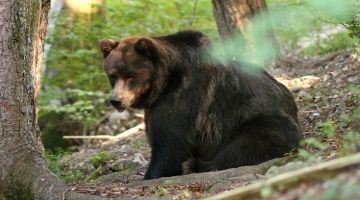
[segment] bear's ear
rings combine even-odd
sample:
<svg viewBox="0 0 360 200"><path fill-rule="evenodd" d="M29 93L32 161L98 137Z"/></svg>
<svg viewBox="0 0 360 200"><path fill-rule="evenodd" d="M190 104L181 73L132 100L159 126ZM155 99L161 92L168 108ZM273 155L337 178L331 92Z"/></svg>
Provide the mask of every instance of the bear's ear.
<svg viewBox="0 0 360 200"><path fill-rule="evenodd" d="M169 39L174 43L180 44L182 43L194 48L211 48L212 46L212 44L210 40L206 35L199 31L188 30L182 31L173 34L163 37Z"/></svg>
<svg viewBox="0 0 360 200"><path fill-rule="evenodd" d="M199 46L202 47L212 47L212 43L210 39L206 36L204 35L203 37L199 38L198 43Z"/></svg>
<svg viewBox="0 0 360 200"><path fill-rule="evenodd" d="M145 38L141 38L135 43L134 47L135 51L144 56L150 58L155 58L158 54L158 50L157 48L151 39L147 38L143 37Z"/></svg>
<svg viewBox="0 0 360 200"><path fill-rule="evenodd" d="M100 44L100 48L103 53L104 58L106 58L109 54L119 43L120 42L112 40L106 39L102 39L104 40L101 40Z"/></svg>

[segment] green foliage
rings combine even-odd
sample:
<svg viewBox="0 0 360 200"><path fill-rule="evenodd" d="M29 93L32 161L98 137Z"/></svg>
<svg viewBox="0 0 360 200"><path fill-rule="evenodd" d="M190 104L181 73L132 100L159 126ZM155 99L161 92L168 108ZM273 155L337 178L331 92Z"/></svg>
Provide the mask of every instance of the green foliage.
<svg viewBox="0 0 360 200"><path fill-rule="evenodd" d="M272 194L273 196L275 192L270 186L266 186L260 189L260 194L262 198L267 198L271 196Z"/></svg>
<svg viewBox="0 0 360 200"><path fill-rule="evenodd" d="M303 48L301 52L303 55L310 56L320 55L346 48L354 48L355 44L359 42L358 38L354 39L348 36L356 36L358 33L353 32L359 30L359 20L357 16L360 12L358 8L359 5L357 0L335 0L330 3L326 0L268 0L269 9L271 14L274 32L279 35L278 39L280 43L289 45L291 49L296 49ZM334 26L339 25L347 28L347 31L342 31L335 33L322 34L324 28L336 27Z"/></svg>
<svg viewBox="0 0 360 200"><path fill-rule="evenodd" d="M149 191L155 195L156 196L161 196L165 195L169 193L168 189L160 185L156 185L158 186L154 186L149 189Z"/></svg>
<svg viewBox="0 0 360 200"><path fill-rule="evenodd" d="M100 167L101 165L105 164L105 162L110 160L116 156L117 155L106 153L108 152L102 152L96 155L91 158L90 158L92 165L96 168Z"/></svg>
<svg viewBox="0 0 360 200"><path fill-rule="evenodd" d="M108 169L104 167L101 166L99 167L94 171L90 174L89 178L86 179L91 182L92 181L101 176L109 173L109 169Z"/></svg>
<svg viewBox="0 0 360 200"><path fill-rule="evenodd" d="M305 193L300 197L300 200L325 200L323 199L331 200L335 200L339 199L346 200L351 200L356 199L360 196L359 183L356 181L350 179L352 178L343 174L331 180L327 180L324 184L324 187L326 184L326 189L320 192L310 193L311 192Z"/></svg>
<svg viewBox="0 0 360 200"><path fill-rule="evenodd" d="M63 171L63 174L59 175L58 176L64 180L66 182L72 182L83 179L84 177L84 175L82 171L78 169L74 170L76 171Z"/></svg>
<svg viewBox="0 0 360 200"><path fill-rule="evenodd" d="M320 156L328 155L333 149L329 144L322 142L327 139L331 139L338 140L339 144L338 155L342 157L353 154L357 152L360 146L360 133L354 130L347 130L346 128L352 123L357 123L360 119L360 107L356 107L348 114L341 114L339 123L335 123L334 121L329 119L324 122L318 122L317 125L319 127L319 131L316 138L307 138L303 140L302 145L306 145L313 148L318 150L315 152L310 152L305 149L299 149L298 155L308 161L311 162L317 161ZM349 86L348 90L354 92L357 99L360 94L360 90L354 86ZM342 134L337 136L336 132L341 129L345 132Z"/></svg>
<svg viewBox="0 0 360 200"><path fill-rule="evenodd" d="M357 39L349 37L349 31L345 31L334 34L332 34L327 37L323 37L319 34L315 35L313 39L312 37L314 43L305 48L302 52L302 54L307 56L320 55L325 54L331 52L335 52L343 49L354 48L356 43L360 41Z"/></svg>
<svg viewBox="0 0 360 200"><path fill-rule="evenodd" d="M358 10L352 8L356 1L343 2L343 0L335 0L334 4L324 0L268 0L267 3L269 9L270 15L261 15L254 17L250 28L246 29L246 33L245 37L233 37L224 42L222 46L225 52L225 56L231 59L238 59L265 65L275 58L278 54L273 52L278 52L278 46L271 38L271 32L273 29L281 46L287 48L291 53L294 51L299 52L304 56L316 56L348 48L354 48L359 39L349 37L353 30L348 25L350 19L357 20ZM338 24L348 29L339 29ZM269 26L269 18L272 26ZM352 23L353 27L355 27L355 23Z"/></svg>
<svg viewBox="0 0 360 200"><path fill-rule="evenodd" d="M64 165L58 163L58 162L62 157L66 155L70 155L71 153L65 151L60 148L56 148L54 153L48 150L45 153L45 157L48 164L49 169L55 174L59 177L66 182L71 182L79 180L83 178L84 176L81 170L75 169L77 170L70 170Z"/></svg>
<svg viewBox="0 0 360 200"><path fill-rule="evenodd" d="M360 20L358 16L360 13L360 5L358 0L334 0L330 3L326 0L301 0L300 3L304 5L311 11L322 21L327 23L344 25L342 26L346 27L350 32L350 37L356 37L360 38L360 23L359 25Z"/></svg>
<svg viewBox="0 0 360 200"><path fill-rule="evenodd" d="M306 7L318 20L329 24L340 25L346 28L349 31L336 34L336 37L333 35L327 38L319 38L317 44L310 50L304 52L303 54L312 55L315 48L319 49L319 53L322 54L342 49L349 47L354 47L355 42L359 42L358 38L360 38L360 21L358 16L360 12L359 0L335 0L330 3L325 0L303 0L299 2ZM356 37L358 39L351 39Z"/></svg>
<svg viewBox="0 0 360 200"><path fill-rule="evenodd" d="M48 149L45 153L45 157L48 162L52 162L59 161L62 157L66 155L70 155L71 153L72 152L67 152L60 148L55 148L55 152L53 152L49 150Z"/></svg>
<svg viewBox="0 0 360 200"><path fill-rule="evenodd" d="M356 153L358 151L359 145L358 147L360 140L360 136L358 132L350 131L349 131L342 136L341 148L339 152L339 156L344 156Z"/></svg>
<svg viewBox="0 0 360 200"><path fill-rule="evenodd" d="M39 115L41 117L47 114L52 112L59 113L66 113L70 120L79 121L83 122L85 127L91 127L104 113L105 107L104 109L106 99L108 95L103 92L99 91L88 91L77 89L71 89L66 95L67 99L75 99L78 101L72 101L67 104L63 105L43 105L40 110Z"/></svg>
<svg viewBox="0 0 360 200"><path fill-rule="evenodd" d="M321 131L317 134L327 137L333 137L335 133L335 131L337 128L335 124L334 125L334 121L328 119L327 121L323 123L324 122L318 122L317 125L319 127L321 127Z"/></svg>
<svg viewBox="0 0 360 200"><path fill-rule="evenodd" d="M317 125L320 129L316 138L307 138L302 141L302 145L307 145L313 148L319 150L315 152L310 152L304 149L299 149L299 156L306 159L308 162L312 162L317 161L319 157L329 153L330 149L331 151L331 146L328 144L322 142L327 138L329 138L334 137L337 127L334 123L334 121L328 119L326 122L318 122Z"/></svg>

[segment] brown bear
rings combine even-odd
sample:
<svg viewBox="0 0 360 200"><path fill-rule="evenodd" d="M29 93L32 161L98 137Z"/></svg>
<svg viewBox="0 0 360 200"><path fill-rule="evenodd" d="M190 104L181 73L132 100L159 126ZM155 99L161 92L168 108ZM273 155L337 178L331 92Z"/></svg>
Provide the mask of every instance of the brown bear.
<svg viewBox="0 0 360 200"><path fill-rule="evenodd" d="M171 35L152 37L130 37L117 41L105 39L101 41L100 47L105 58L104 68L113 89L111 104L120 112L129 107L145 110L145 116L146 134L152 150L151 160L144 179L151 179L179 175L194 172L203 172L233 168L246 165L254 165L281 156L297 147L302 137L297 114L297 107L290 91L261 68L247 63L226 59L215 52L210 41L206 35L197 31L183 31Z"/></svg>

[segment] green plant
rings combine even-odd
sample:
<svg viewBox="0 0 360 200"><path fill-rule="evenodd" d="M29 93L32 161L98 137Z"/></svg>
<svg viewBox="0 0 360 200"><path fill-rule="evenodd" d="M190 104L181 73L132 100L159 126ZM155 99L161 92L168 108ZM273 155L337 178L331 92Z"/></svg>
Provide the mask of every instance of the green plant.
<svg viewBox="0 0 360 200"><path fill-rule="evenodd" d="M71 182L79 180L83 178L84 176L81 170L75 169L77 170L70 170L67 166L63 164L59 164L59 161L63 156L72 154L70 153L72 152L67 152L60 148L55 148L55 152L48 150L45 153L45 157L48 164L49 169L55 174L63 180L67 182Z"/></svg>
<svg viewBox="0 0 360 200"><path fill-rule="evenodd" d="M154 196L162 196L168 194L169 192L167 188L163 186L157 185L158 186L154 186L149 189L150 192L154 194L156 195Z"/></svg>
<svg viewBox="0 0 360 200"><path fill-rule="evenodd" d="M72 120L77 121L81 121L85 127L89 128L103 115L105 111L104 107L106 99L108 95L103 92L99 91L86 91L78 89L72 89L66 94L68 99L74 98L77 101L63 105L43 105L39 113L40 117L51 112L62 113L66 113L68 117Z"/></svg>
<svg viewBox="0 0 360 200"><path fill-rule="evenodd" d="M89 178L86 179L90 181L90 182L101 176L109 173L109 169L101 166L99 167L94 171L90 174Z"/></svg>
<svg viewBox="0 0 360 200"><path fill-rule="evenodd" d="M67 152L60 148L55 148L55 152L53 152L50 150L46 150L45 153L45 157L48 163L48 164L52 164L49 162L54 162L59 161L62 157L66 155L70 155L71 153L72 152Z"/></svg>
<svg viewBox="0 0 360 200"><path fill-rule="evenodd" d="M66 182L72 182L83 179L84 177L84 175L82 171L78 169L74 170L76 171L64 171L59 177L63 179Z"/></svg>
<svg viewBox="0 0 360 200"><path fill-rule="evenodd" d="M265 187L261 188L260 192L260 196L263 198L267 198L271 196L276 194L276 191L272 188L269 186L263 186Z"/></svg>
<svg viewBox="0 0 360 200"><path fill-rule="evenodd" d="M349 131L342 136L341 147L339 152L339 156L344 156L356 153L359 149L360 136L358 132L353 131Z"/></svg>
<svg viewBox="0 0 360 200"><path fill-rule="evenodd" d="M116 156L115 154L111 154L106 152L100 152L100 153L90 158L92 165L96 168L100 167L102 165L107 161L111 160L112 159Z"/></svg>
<svg viewBox="0 0 360 200"><path fill-rule="evenodd" d="M349 31L343 31L335 34L331 34L326 37L321 37L320 33L316 33L316 39L312 38L314 41L311 45L307 46L302 52L302 54L307 56L322 55L331 52L335 52L344 49L351 48L355 48L356 43L360 40L349 37Z"/></svg>
<svg viewBox="0 0 360 200"><path fill-rule="evenodd" d="M357 38L360 29L358 16L360 12L358 0L349 0L345 1L341 0L335 0L330 3L326 0L268 0L267 2L269 6L274 32L279 36L278 39L282 45L288 45L291 49L296 50L303 48L300 54L307 56L315 56L347 48L355 48L360 39ZM322 34L323 30L322 29L326 27L334 27L339 25L346 28L348 31L341 31L337 33L329 33L326 35Z"/></svg>
<svg viewBox="0 0 360 200"><path fill-rule="evenodd" d="M302 145L307 145L312 147L313 148L318 149L318 151L314 152L309 152L309 151L305 149L301 149L297 150L299 151L298 155L303 158L308 162L313 162L318 160L319 156L321 156L325 154L329 148L329 146L328 144L324 144L317 138L308 138L303 140Z"/></svg>
<svg viewBox="0 0 360 200"><path fill-rule="evenodd" d="M330 3L325 0L300 0L299 3L304 6L308 9L315 15L316 15L318 19L326 23L329 23L337 25L342 25L350 31L349 36L352 37L356 37L360 38L360 23L359 25L360 19L357 17L360 13L360 4L359 0L349 0L345 1L341 0L334 0Z"/></svg>
<svg viewBox="0 0 360 200"><path fill-rule="evenodd" d="M348 114L341 114L339 122L335 123L334 121L329 119L324 122L318 122L317 125L320 129L320 130L315 138L307 138L303 140L302 144L317 150L316 152L310 152L305 149L299 149L299 156L310 162L316 161L319 157L328 154L332 149L331 145L322 141L333 138L339 142L338 156L343 157L355 153L359 150L360 146L360 133L356 130L351 130L345 129L352 123L357 123L360 119L360 107L356 107ZM350 85L348 88L349 91L353 92L357 100L360 93L360 89L356 86ZM336 135L336 131L341 129L347 131L340 135Z"/></svg>

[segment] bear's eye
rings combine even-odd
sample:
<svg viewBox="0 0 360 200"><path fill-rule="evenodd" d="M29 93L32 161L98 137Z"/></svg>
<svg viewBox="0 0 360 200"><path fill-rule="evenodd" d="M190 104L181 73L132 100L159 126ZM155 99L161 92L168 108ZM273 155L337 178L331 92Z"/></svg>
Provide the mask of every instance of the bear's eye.
<svg viewBox="0 0 360 200"><path fill-rule="evenodd" d="M126 80L131 80L135 78L136 76L137 75L133 72L127 72L129 73L124 73L123 78Z"/></svg>
<svg viewBox="0 0 360 200"><path fill-rule="evenodd" d="M127 80L132 80L134 77L134 75L126 75L125 78Z"/></svg>
<svg viewBox="0 0 360 200"><path fill-rule="evenodd" d="M110 75L108 76L110 81L111 82L112 82L116 80L116 76L114 75Z"/></svg>

